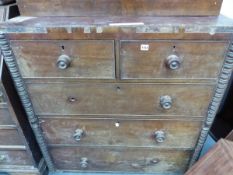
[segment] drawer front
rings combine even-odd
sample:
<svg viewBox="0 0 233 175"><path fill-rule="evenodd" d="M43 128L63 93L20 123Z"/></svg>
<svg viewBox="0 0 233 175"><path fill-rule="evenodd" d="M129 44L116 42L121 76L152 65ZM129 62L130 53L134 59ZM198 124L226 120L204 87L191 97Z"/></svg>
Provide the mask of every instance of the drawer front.
<svg viewBox="0 0 233 175"><path fill-rule="evenodd" d="M41 120L43 131L48 144L61 144L87 146L129 146L158 147L165 147L194 148L202 125L202 121L187 121L165 120L130 120L108 119L64 119L60 118L56 119L43 118Z"/></svg>
<svg viewBox="0 0 233 175"><path fill-rule="evenodd" d="M143 115L170 115L201 116L205 116L212 93L213 88L212 85L182 84L183 85L167 84L121 84L107 83L103 84L85 83L71 83L67 84L59 83L53 83L45 84L39 83L41 84L28 84L28 89L30 93L34 108L36 113L41 115L72 114L120 114ZM170 97L167 100L166 97Z"/></svg>
<svg viewBox="0 0 233 175"><path fill-rule="evenodd" d="M186 169L191 151L181 151L161 149L143 148L107 148L109 147L101 148L67 147L63 148L51 148L51 154L54 161L55 167L62 170L103 171L130 172L152 173L161 172L165 173L169 172L176 173L183 173Z"/></svg>
<svg viewBox="0 0 233 175"><path fill-rule="evenodd" d="M115 67L114 46L114 42L110 40L95 40L63 41L57 41L11 41L11 45L17 58L18 64L23 77L28 78L74 78L107 79L115 79Z"/></svg>
<svg viewBox="0 0 233 175"><path fill-rule="evenodd" d="M224 55L226 50L228 46L228 42L219 42L183 41L122 41L120 51L121 78L124 79L208 79L217 78L222 64L224 59Z"/></svg>
<svg viewBox="0 0 233 175"><path fill-rule="evenodd" d="M9 112L7 108L0 108L0 125L14 125L14 123Z"/></svg>
<svg viewBox="0 0 233 175"><path fill-rule="evenodd" d="M16 131L18 130L10 129L1 129L0 132L0 145L4 145L8 146L13 145L24 145L23 141L22 141L20 136L18 132Z"/></svg>
<svg viewBox="0 0 233 175"><path fill-rule="evenodd" d="M30 160L29 156L28 156L26 151L16 151L12 150L10 151L0 151L0 166L1 168L5 166L4 165L8 166L11 165L33 165L32 160Z"/></svg>

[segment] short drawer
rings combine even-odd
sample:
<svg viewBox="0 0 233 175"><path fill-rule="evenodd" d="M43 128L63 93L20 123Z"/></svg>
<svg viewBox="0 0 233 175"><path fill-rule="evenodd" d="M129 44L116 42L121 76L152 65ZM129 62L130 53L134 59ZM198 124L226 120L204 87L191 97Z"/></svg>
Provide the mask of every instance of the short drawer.
<svg viewBox="0 0 233 175"><path fill-rule="evenodd" d="M42 118L41 121L42 129L48 144L76 145L83 146L126 146L135 147L133 146L172 148L170 147L179 148L194 148L202 125L202 121L173 120L140 120L105 119L73 119L53 118L55 119L47 118Z"/></svg>
<svg viewBox="0 0 233 175"><path fill-rule="evenodd" d="M121 41L120 48L120 61L121 79L182 79L212 79L217 78L223 62L225 52L228 46L228 42L198 41Z"/></svg>
<svg viewBox="0 0 233 175"><path fill-rule="evenodd" d="M3 145L10 146L15 146L24 145L23 141L22 141L20 136L16 129L0 129L0 145L3 146L1 145L5 146Z"/></svg>
<svg viewBox="0 0 233 175"><path fill-rule="evenodd" d="M11 41L11 45L16 56L19 67L23 77L28 78L73 78L108 79L115 79L115 65L114 42L111 40L79 40L62 41L56 40L54 41Z"/></svg>
<svg viewBox="0 0 233 175"><path fill-rule="evenodd" d="M62 170L100 171L101 172L105 171L124 172L130 172L153 173L170 173L168 172L177 173L183 173L186 169L190 155L191 155L191 151L171 150L162 149L142 148L125 148L121 147L117 148L102 147L93 147L89 148L81 147L65 147L63 148L59 147L51 148L51 154L56 168Z"/></svg>
<svg viewBox="0 0 233 175"><path fill-rule="evenodd" d="M40 115L73 114L119 114L142 115L171 115L194 116L205 116L212 95L213 85L189 84L141 84L99 83L47 83L49 84L41 83L35 84L28 84L28 88L33 104L36 113Z"/></svg>
<svg viewBox="0 0 233 175"><path fill-rule="evenodd" d="M8 109L6 108L1 108L0 106L0 125L14 125L14 123Z"/></svg>
<svg viewBox="0 0 233 175"><path fill-rule="evenodd" d="M15 151L17 150L4 151L0 150L0 165L1 169L5 164L6 166L13 165L33 165L32 159L31 161L29 156L28 156L26 151L22 150L21 151L19 150Z"/></svg>

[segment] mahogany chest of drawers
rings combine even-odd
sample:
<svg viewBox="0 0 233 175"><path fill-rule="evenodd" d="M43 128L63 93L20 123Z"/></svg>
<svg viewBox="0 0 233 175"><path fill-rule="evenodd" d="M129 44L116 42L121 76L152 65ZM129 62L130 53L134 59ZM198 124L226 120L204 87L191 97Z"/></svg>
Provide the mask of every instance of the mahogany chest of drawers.
<svg viewBox="0 0 233 175"><path fill-rule="evenodd" d="M165 17L157 17L145 15L140 15L139 5L127 6L132 10L127 10L130 14L126 15L121 10L125 9L129 1L112 1L105 6L102 15L93 16L98 8L98 3L77 3L81 9L84 5L89 10L84 12L83 16L76 14L75 18L72 10L64 18L59 4L63 4L66 9L71 1L58 1L50 11L45 10L49 5L49 1L37 1L35 5L26 0L21 0L18 5L23 15L32 15L40 17L18 17L1 25L0 44L1 49L29 119L34 124L33 131L37 133L36 137L48 166L51 171L72 172L109 172L175 174L183 174L197 159L210 127L221 102L231 76L233 65L233 47L231 40L233 29L233 21L223 16L202 16L208 14L212 15L217 13L213 8L205 7L211 11L189 7L193 10L202 11L201 17L179 17L180 10L176 9ZM115 16L103 16L109 12L122 14ZM111 11L111 2L114 6L116 11ZM36 9L28 8L31 4ZM163 4L163 0L157 2ZM215 1L217 5L221 1ZM180 0L176 3L185 2Z"/></svg>

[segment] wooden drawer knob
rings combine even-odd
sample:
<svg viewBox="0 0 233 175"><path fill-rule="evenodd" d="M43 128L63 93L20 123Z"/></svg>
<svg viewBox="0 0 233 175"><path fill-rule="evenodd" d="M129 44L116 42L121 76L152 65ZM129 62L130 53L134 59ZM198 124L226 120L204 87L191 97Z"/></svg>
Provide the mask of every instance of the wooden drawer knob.
<svg viewBox="0 0 233 175"><path fill-rule="evenodd" d="M164 131L158 130L160 131L156 131L154 134L155 139L157 143L163 143L165 141L166 137L166 135Z"/></svg>
<svg viewBox="0 0 233 175"><path fill-rule="evenodd" d="M173 54L169 56L168 55L166 62L167 67L172 70L176 70L180 68L181 64L181 58L178 56L174 54Z"/></svg>
<svg viewBox="0 0 233 175"><path fill-rule="evenodd" d="M170 96L166 95L165 96L161 96L160 99L160 104L163 109L170 109L172 106L172 98Z"/></svg>
<svg viewBox="0 0 233 175"><path fill-rule="evenodd" d="M74 134L73 135L73 139L74 137L75 141L79 142L85 135L85 133L83 129L76 129Z"/></svg>
<svg viewBox="0 0 233 175"><path fill-rule="evenodd" d="M88 158L84 157L83 156L80 160L80 164L81 168L86 169L88 166Z"/></svg>
<svg viewBox="0 0 233 175"><path fill-rule="evenodd" d="M66 69L70 66L71 60L69 56L65 55L63 55L59 56L59 57L56 64L57 64L57 67L62 70Z"/></svg>

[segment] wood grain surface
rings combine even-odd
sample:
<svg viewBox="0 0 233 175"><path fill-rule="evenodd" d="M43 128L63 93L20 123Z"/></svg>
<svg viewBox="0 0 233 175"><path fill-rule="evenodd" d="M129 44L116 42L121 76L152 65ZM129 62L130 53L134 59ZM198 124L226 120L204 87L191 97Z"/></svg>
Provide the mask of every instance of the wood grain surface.
<svg viewBox="0 0 233 175"><path fill-rule="evenodd" d="M76 145L83 146L141 146L145 147L178 148L194 148L202 125L202 121L174 120L136 120L102 119L65 119L65 116L60 118L46 118L41 119L41 125L46 139L48 144ZM159 143L156 141L155 134L156 131L164 131L166 139L163 143ZM75 140L74 136L76 129L81 129L84 133L79 142Z"/></svg>
<svg viewBox="0 0 233 175"><path fill-rule="evenodd" d="M55 0L51 1L43 0L39 1L35 0L18 0L19 7L20 11L23 16L104 16L108 15L115 16L205 16L218 15L219 13L222 2L222 0L195 0L195 2L188 0L124 0L84 0L65 0L67 1L59 0Z"/></svg>
<svg viewBox="0 0 233 175"><path fill-rule="evenodd" d="M10 166L8 165L33 165L33 163L29 156L28 156L26 151L12 151L14 150L8 151L4 151L0 150L0 155L6 157L0 162L0 166L6 165ZM5 166L4 166L5 168L7 167Z"/></svg>
<svg viewBox="0 0 233 175"><path fill-rule="evenodd" d="M15 129L4 129L0 130L0 145L8 145L6 146L15 145L24 145L24 143L17 130Z"/></svg>
<svg viewBox="0 0 233 175"><path fill-rule="evenodd" d="M215 144L213 148L212 148L192 167L184 174L187 175L199 175L203 174L208 175L232 175L233 171L233 152L232 154L233 146L233 142L227 140L221 139Z"/></svg>
<svg viewBox="0 0 233 175"><path fill-rule="evenodd" d="M228 42L189 41L181 41L176 40L172 41L121 41L120 56L121 79L157 79L161 78L168 79L206 79L217 78L221 68L226 50L228 46ZM169 69L166 65L166 61L169 55L172 55L175 54L179 57L181 61L181 65L179 69L175 70ZM150 49L147 51L141 51L141 45L147 45Z"/></svg>
<svg viewBox="0 0 233 175"><path fill-rule="evenodd" d="M107 79L115 79L115 62L114 45L113 41L109 40L90 40L68 41L56 40L54 41L11 41L11 45L13 49L16 56L19 67L23 77L28 78L47 78L45 77L54 78L59 78L63 77L68 78L87 78L94 79L92 78ZM68 55L71 59L71 66L64 70L59 69L56 64L58 59L59 55Z"/></svg>
<svg viewBox="0 0 233 175"><path fill-rule="evenodd" d="M145 148L119 148L97 147L92 147L88 148L80 147L55 147L51 149L51 153L57 169L62 170L78 170L84 172L92 171L99 172L107 171L122 172L158 173L182 173L186 170L189 157L192 151L174 150L159 149ZM82 168L80 162L81 164L81 158L87 158L88 160L87 168Z"/></svg>
<svg viewBox="0 0 233 175"><path fill-rule="evenodd" d="M28 84L28 88L33 104L36 113L42 115L91 114L113 114L148 115L159 115L170 116L168 115L177 116L205 116L208 108L209 102L212 96L212 91L214 87L212 85L190 84L142 84L108 83L47 83L49 84L41 83L36 84ZM173 103L171 108L167 110L163 109L160 104L160 96L169 95L172 99Z"/></svg>

